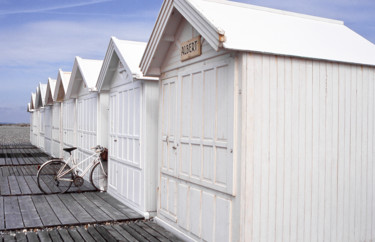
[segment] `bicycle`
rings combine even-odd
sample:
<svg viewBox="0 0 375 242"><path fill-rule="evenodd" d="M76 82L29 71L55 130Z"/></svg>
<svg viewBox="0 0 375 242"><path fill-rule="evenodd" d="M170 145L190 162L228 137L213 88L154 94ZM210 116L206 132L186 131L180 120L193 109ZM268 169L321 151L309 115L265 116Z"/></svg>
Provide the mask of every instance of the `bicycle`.
<svg viewBox="0 0 375 242"><path fill-rule="evenodd" d="M65 193L71 186L73 182L76 187L82 186L84 182L84 177L91 167L90 181L94 188L100 191L105 191L107 188L107 163L103 164L101 156L106 149L98 145L98 146L91 148L96 152L87 158L78 163L77 164L72 156L72 152L78 148L76 147L62 149L69 153L69 157L66 161L62 159L55 159L47 161L38 169L37 178L37 183L41 191L46 194L53 193ZM95 156L91 163L91 164L84 169L80 175L76 167Z"/></svg>

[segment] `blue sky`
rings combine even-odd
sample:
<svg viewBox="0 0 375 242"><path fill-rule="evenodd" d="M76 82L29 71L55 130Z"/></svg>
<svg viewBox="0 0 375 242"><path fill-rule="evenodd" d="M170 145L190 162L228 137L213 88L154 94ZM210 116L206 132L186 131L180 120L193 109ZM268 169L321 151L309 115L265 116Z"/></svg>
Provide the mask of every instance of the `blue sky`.
<svg viewBox="0 0 375 242"><path fill-rule="evenodd" d="M61 68L66 71L71 71L75 55L84 58L103 59L111 36L115 36L120 39L147 41L154 25L163 0L64 0L60 1L40 0L0 0L0 122L29 122L29 115L26 111L26 106L30 99L30 93L34 92L39 82L46 83L49 76L56 79L58 69ZM375 1L370 0L239 0L238 1L257 5L342 20L349 27L375 44Z"/></svg>

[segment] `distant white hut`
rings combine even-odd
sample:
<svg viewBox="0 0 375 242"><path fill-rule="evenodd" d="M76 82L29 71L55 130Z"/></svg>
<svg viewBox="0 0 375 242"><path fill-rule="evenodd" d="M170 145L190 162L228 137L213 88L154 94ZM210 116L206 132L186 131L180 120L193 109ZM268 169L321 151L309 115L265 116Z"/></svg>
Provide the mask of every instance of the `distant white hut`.
<svg viewBox="0 0 375 242"><path fill-rule="evenodd" d="M93 154L94 150L89 149L99 144L99 145L107 146L107 130L106 123L102 123L108 118L108 111L106 108L108 105L108 99L98 97L98 93L96 91L96 85L101 67L103 61L97 60L83 59L79 57L76 57L65 97L66 100L71 99L76 99L76 112L77 116L76 123L76 145L78 148L76 155L78 161L81 161ZM87 167L87 164L82 164L83 167Z"/></svg>
<svg viewBox="0 0 375 242"><path fill-rule="evenodd" d="M37 114L38 130L39 132L38 137L38 141L37 146L43 150L45 149L44 139L45 131L44 109L45 101L45 97L47 84L45 84L39 83L39 84L36 91L36 106Z"/></svg>
<svg viewBox="0 0 375 242"><path fill-rule="evenodd" d="M218 241L369 241L374 239L375 225L374 215L375 175L374 157L375 46L348 28L341 22L227 1L185 0L165 0L141 62L141 69L144 74L160 77L159 134L159 188L157 221L193 240Z"/></svg>
<svg viewBox="0 0 375 242"><path fill-rule="evenodd" d="M29 120L30 126L30 143L32 143L33 129L32 123L33 119L33 113L34 109L33 111L30 101L27 105L27 112L30 113L30 120L29 118L30 122Z"/></svg>
<svg viewBox="0 0 375 242"><path fill-rule="evenodd" d="M109 161L108 192L130 207L148 217L150 212L156 212L157 164L154 159L157 155L158 93L158 78L148 78L143 76L138 66L147 43L139 42L125 41L112 37L108 47L96 86L101 98L109 95L109 122L107 122L109 150Z"/></svg>
<svg viewBox="0 0 375 242"><path fill-rule="evenodd" d="M56 80L52 79L53 78L48 78L46 90L45 100L44 113L44 119L45 129L44 142L45 152L50 155L52 155L52 128L53 108L53 94L55 90Z"/></svg>
<svg viewBox="0 0 375 242"><path fill-rule="evenodd" d="M36 146L37 144L37 135L38 131L37 130L38 126L37 121L37 114L35 111L35 105L36 93L31 93L30 102L30 109L32 110L30 120L30 141L32 145Z"/></svg>
<svg viewBox="0 0 375 242"><path fill-rule="evenodd" d="M74 131L75 109L75 99L64 100L70 77L71 72L65 72L59 69L56 82L56 86L53 95L54 104L53 105L52 133L52 153L54 157L63 157L62 150L64 146L64 140L66 141L65 146L71 147L74 146ZM65 112L62 111L65 110Z"/></svg>

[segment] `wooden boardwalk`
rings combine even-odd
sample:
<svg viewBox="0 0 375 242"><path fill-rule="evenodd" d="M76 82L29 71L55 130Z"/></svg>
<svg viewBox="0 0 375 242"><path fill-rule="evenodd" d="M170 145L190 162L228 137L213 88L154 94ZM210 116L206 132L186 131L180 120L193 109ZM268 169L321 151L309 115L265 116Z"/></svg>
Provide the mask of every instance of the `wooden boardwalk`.
<svg viewBox="0 0 375 242"><path fill-rule="evenodd" d="M155 242L159 241L168 242L177 242L182 240L152 221L136 221L138 222L126 223L121 223L110 225L95 225L86 227L78 226L67 228L57 228L45 230L41 230L36 232L20 232L13 234L0 235L0 239L4 241L28 241L32 242L43 241L114 241L151 241Z"/></svg>
<svg viewBox="0 0 375 242"><path fill-rule="evenodd" d="M0 145L0 242L5 241L155 241L182 241L177 237L151 221L144 221L144 217L104 192L95 191L91 184L86 181L83 186L78 188L73 185L66 194L42 194L37 185L36 175L38 166L51 158L35 147L28 144L19 145L15 144L5 145Z"/></svg>
<svg viewBox="0 0 375 242"><path fill-rule="evenodd" d="M18 147L14 145L10 146L6 146L2 145L0 147L0 166L14 166L37 165L42 164L46 161L52 158L37 148L32 146L22 146Z"/></svg>
<svg viewBox="0 0 375 242"><path fill-rule="evenodd" d="M88 224L143 219L143 217L118 201L106 193L93 192L81 193L45 195L21 196L0 197L0 230L9 230L22 229L39 228L60 226Z"/></svg>

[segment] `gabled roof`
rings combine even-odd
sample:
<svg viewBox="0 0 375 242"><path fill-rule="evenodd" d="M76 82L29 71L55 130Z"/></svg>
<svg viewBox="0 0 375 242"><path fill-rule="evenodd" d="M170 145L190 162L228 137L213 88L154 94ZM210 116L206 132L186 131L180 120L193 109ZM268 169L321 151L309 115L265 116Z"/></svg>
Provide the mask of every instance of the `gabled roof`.
<svg viewBox="0 0 375 242"><path fill-rule="evenodd" d="M36 89L35 100L35 109L38 109L44 107L45 103L45 99L47 90L47 84L45 84L39 83L39 84Z"/></svg>
<svg viewBox="0 0 375 242"><path fill-rule="evenodd" d="M157 56L165 56L177 27L176 16L182 15L202 36L212 48L216 50L225 49L238 51L255 52L299 57L368 65L375 65L375 45L362 37L345 26L344 22L283 11L228 1L212 0L165 0L161 9L140 65L143 73L149 75L157 75L161 64ZM176 9L179 14L173 13Z"/></svg>
<svg viewBox="0 0 375 242"><path fill-rule="evenodd" d="M78 96L79 86L82 80L86 87L91 91L96 91L96 85L103 61L99 60L83 59L76 56L67 90L65 97L65 99L75 98Z"/></svg>
<svg viewBox="0 0 375 242"><path fill-rule="evenodd" d="M65 72L60 69L59 68L57 77L55 90L53 94L53 100L56 101L61 102L64 100L65 96L68 86L71 75L71 72Z"/></svg>
<svg viewBox="0 0 375 242"><path fill-rule="evenodd" d="M35 109L40 109L38 108L44 107L45 103L45 98L46 94L47 84L38 83L40 84L37 87L36 94Z"/></svg>
<svg viewBox="0 0 375 242"><path fill-rule="evenodd" d="M34 110L35 109L36 93L31 93L30 106L30 108Z"/></svg>
<svg viewBox="0 0 375 242"><path fill-rule="evenodd" d="M31 105L29 102L27 105L27 112L31 112L29 113L33 112L33 108L32 110Z"/></svg>
<svg viewBox="0 0 375 242"><path fill-rule="evenodd" d="M48 78L47 86L46 91L45 101L45 105L53 105L53 94L55 90L56 82L56 80L51 78Z"/></svg>
<svg viewBox="0 0 375 242"><path fill-rule="evenodd" d="M146 42L140 42L124 40L120 40L115 37L111 37L103 63L96 86L97 90L109 90L109 82L112 78L117 69L119 62L121 62L123 68L122 72L128 73L130 74L129 78L140 79L148 79L157 80L157 78L144 77L141 71L140 72L139 64L147 44Z"/></svg>

